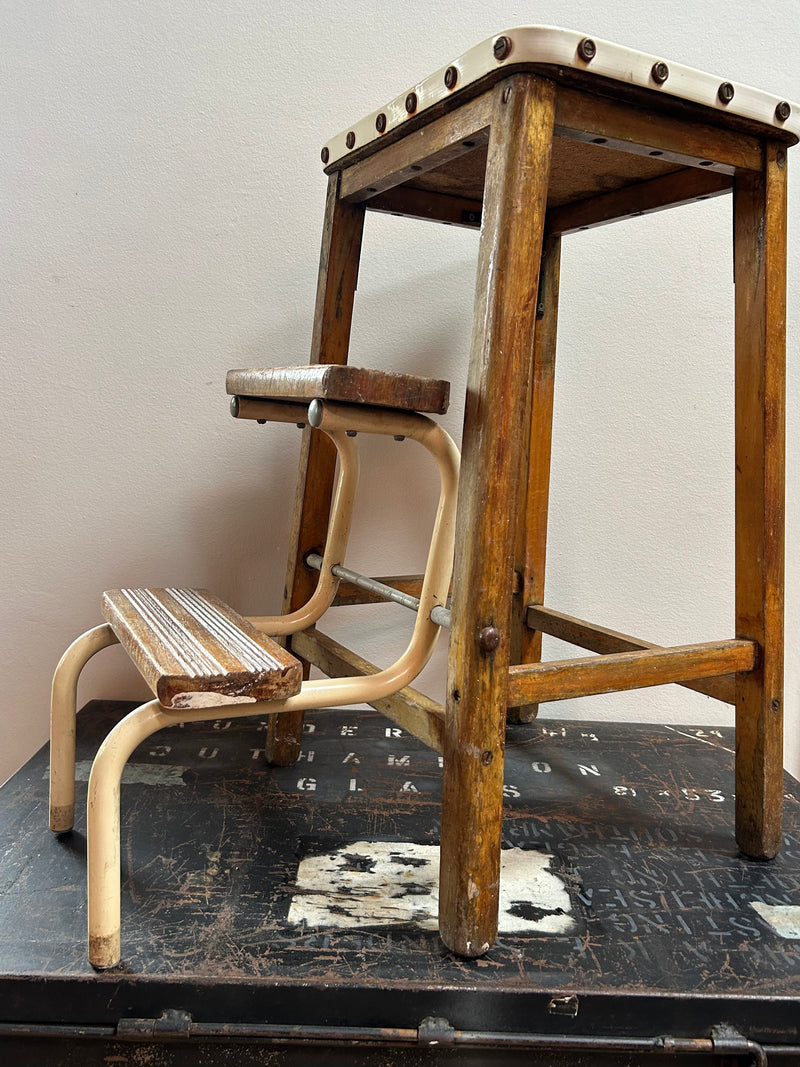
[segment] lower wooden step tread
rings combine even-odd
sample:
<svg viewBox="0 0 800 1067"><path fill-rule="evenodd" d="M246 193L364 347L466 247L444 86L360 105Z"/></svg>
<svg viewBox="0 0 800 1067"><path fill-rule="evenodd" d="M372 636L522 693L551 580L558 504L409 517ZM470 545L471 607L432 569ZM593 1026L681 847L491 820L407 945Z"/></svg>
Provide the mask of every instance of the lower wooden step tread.
<svg viewBox="0 0 800 1067"><path fill-rule="evenodd" d="M173 709L210 707L286 698L299 692L302 682L302 666L297 659L228 606L207 591L181 588L146 588L106 590L102 598L102 613L155 695L164 707Z"/></svg>
<svg viewBox="0 0 800 1067"><path fill-rule="evenodd" d="M307 366L233 370L227 372L226 391L231 395L290 401L303 401L317 399L442 414L447 411L450 386L448 381L355 367L347 365L317 364Z"/></svg>

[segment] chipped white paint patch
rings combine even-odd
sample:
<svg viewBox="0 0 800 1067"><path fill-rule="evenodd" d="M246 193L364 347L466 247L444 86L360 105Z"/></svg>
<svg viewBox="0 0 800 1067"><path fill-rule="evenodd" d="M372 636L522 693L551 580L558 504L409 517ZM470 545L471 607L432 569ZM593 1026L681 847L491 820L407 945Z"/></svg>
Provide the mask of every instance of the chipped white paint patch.
<svg viewBox="0 0 800 1067"><path fill-rule="evenodd" d="M170 707L177 710L182 709L218 707L229 705L236 705L256 702L256 697L245 695L233 695L216 692L204 691L192 692L186 691L174 696Z"/></svg>
<svg viewBox="0 0 800 1067"><path fill-rule="evenodd" d="M772 928L778 935L786 939L800 940L800 906L794 905L769 905L761 902L753 901L751 906Z"/></svg>
<svg viewBox="0 0 800 1067"><path fill-rule="evenodd" d="M410 923L427 930L437 930L439 847L405 843L358 841L329 853L304 858L300 861L296 882L297 889L289 909L288 922L312 928L336 927L341 929ZM562 878L550 869L552 857L535 851L514 848L501 852L501 867L499 930L501 934L563 934L573 930L575 923L570 897Z"/></svg>
<svg viewBox="0 0 800 1067"><path fill-rule="evenodd" d="M501 871L499 933L505 934L534 932L538 933L561 934L570 932L575 925L572 903L564 881L551 867L553 857L536 851L514 848L501 851Z"/></svg>
<svg viewBox="0 0 800 1067"><path fill-rule="evenodd" d="M124 769L122 779L122 784L138 784L162 786L176 786L185 787L186 785L182 777L187 768L183 766L127 763ZM75 780L79 782L88 782L92 766L92 761L76 761L75 772ZM49 767L42 776L49 779Z"/></svg>

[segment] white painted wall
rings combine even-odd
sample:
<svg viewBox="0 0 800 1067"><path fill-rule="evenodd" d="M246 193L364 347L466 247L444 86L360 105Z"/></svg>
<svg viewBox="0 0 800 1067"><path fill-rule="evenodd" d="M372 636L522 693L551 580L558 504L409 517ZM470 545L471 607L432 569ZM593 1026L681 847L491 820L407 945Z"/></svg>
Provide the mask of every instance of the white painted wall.
<svg viewBox="0 0 800 1067"><path fill-rule="evenodd" d="M106 586L169 583L211 587L245 613L278 610L299 436L292 429L234 423L228 415L223 378L228 367L307 362L325 186L318 153L324 139L480 40L503 28L534 21L564 25L800 100L795 45L800 19L795 0L634 3L627 0L542 0L538 3L345 0L337 4L172 0L168 3L61 2L0 7L4 60L0 66L2 218L0 282L3 412L0 447L5 493L0 561L3 576L0 780L46 739L49 677L71 638L98 621L98 595ZM732 301L729 198L580 235L565 242L548 586L552 606L659 642L678 643L732 636ZM368 224L353 340L352 362L450 377L458 398L464 385L477 240L472 232L373 216ZM380 573L418 569L426 552L419 522L433 511L434 480L411 446L377 441L365 457L365 495L350 565ZM798 647L798 462L800 255L799 149L791 188L788 471L787 766L800 774ZM547 714L701 723L731 721L726 707L672 687L552 706ZM339 610L335 631L380 663L391 655L411 621L400 608ZM87 669L81 696L144 697L140 682L118 649L103 653ZM441 656L425 680L434 695L442 686ZM462 408L457 400L446 424L457 432Z"/></svg>

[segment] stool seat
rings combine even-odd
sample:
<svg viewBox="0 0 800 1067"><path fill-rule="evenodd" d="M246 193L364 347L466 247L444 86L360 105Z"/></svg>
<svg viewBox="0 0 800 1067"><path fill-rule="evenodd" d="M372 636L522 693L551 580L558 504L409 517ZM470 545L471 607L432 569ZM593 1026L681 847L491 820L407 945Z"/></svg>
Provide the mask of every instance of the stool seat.
<svg viewBox="0 0 800 1067"><path fill-rule="evenodd" d="M550 26L523 26L507 30L488 38L329 140L322 151L323 164L332 167L348 166L366 153L412 131L422 121L429 121L445 108L457 105L501 78L520 70L532 70L562 84L584 86L593 81L593 92L603 92L602 81L610 83L605 91L615 96L637 94L640 102L662 111L673 103L685 117L687 104L708 111L707 121L716 124L723 122L750 132L759 132L794 144L800 136L800 107L767 92L646 53L573 30Z"/></svg>
<svg viewBox="0 0 800 1067"><path fill-rule="evenodd" d="M546 198L548 234L561 235L729 192L737 169L759 169L762 137L794 145L800 135L800 106L757 89L570 30L535 26L511 29L480 44L329 140L320 153L327 174L341 173L341 197L351 203L363 203L371 210L477 229L481 227L491 123L490 86L521 71L540 76L558 87ZM424 131L424 155L413 140ZM463 115L455 126L449 121L460 109ZM658 129L650 120L658 112Z"/></svg>
<svg viewBox="0 0 800 1067"><path fill-rule="evenodd" d="M232 370L227 373L226 390L229 395L287 401L329 400L405 410L442 414L448 409L450 384L446 381L400 373L393 373L344 365L317 364L309 366Z"/></svg>
<svg viewBox="0 0 800 1067"><path fill-rule="evenodd" d="M302 667L297 659L216 597L204 590L169 588L119 589L107 591L102 596L102 614L162 705L167 708L203 708L285 698L299 693L302 681Z"/></svg>

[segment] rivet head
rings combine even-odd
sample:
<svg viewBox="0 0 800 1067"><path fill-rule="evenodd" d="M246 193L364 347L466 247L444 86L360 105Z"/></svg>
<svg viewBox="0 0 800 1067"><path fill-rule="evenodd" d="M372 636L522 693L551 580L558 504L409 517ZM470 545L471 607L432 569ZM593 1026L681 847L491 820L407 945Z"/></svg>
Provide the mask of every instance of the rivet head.
<svg viewBox="0 0 800 1067"><path fill-rule="evenodd" d="M577 50L579 57L587 63L592 61L596 57L597 50L595 42L590 38L583 38L578 45Z"/></svg>
<svg viewBox="0 0 800 1067"><path fill-rule="evenodd" d="M451 65L446 70L444 76L444 82L446 87L451 90L456 86L458 79L458 71L456 67Z"/></svg>
<svg viewBox="0 0 800 1067"><path fill-rule="evenodd" d="M499 36L495 41L493 47L493 53L496 60L501 61L506 59L511 52L512 42L507 36Z"/></svg>
<svg viewBox="0 0 800 1067"><path fill-rule="evenodd" d="M773 714L779 714L781 710L781 702L780 698L774 698L771 702L770 707Z"/></svg>
<svg viewBox="0 0 800 1067"><path fill-rule="evenodd" d="M353 131L349 131L346 136L346 145L348 149L352 149L355 145L356 139L355 133Z"/></svg>
<svg viewBox="0 0 800 1067"><path fill-rule="evenodd" d="M664 61L659 61L654 63L651 69L651 78L659 85L663 84L669 79L669 67Z"/></svg>
<svg viewBox="0 0 800 1067"><path fill-rule="evenodd" d="M379 113L376 118L375 122L376 130L380 133L385 132L387 124L387 119L385 113Z"/></svg>
<svg viewBox="0 0 800 1067"><path fill-rule="evenodd" d="M785 149L781 148L776 151L776 161L777 165L780 169L784 169L786 165L786 154Z"/></svg>
<svg viewBox="0 0 800 1067"><path fill-rule="evenodd" d="M780 101L775 108L775 116L778 121L784 122L791 116L791 105L786 101Z"/></svg>
<svg viewBox="0 0 800 1067"><path fill-rule="evenodd" d="M735 92L734 86L729 82L724 82L720 84L718 91L718 98L722 104L729 104L732 100L734 98Z"/></svg>
<svg viewBox="0 0 800 1067"><path fill-rule="evenodd" d="M323 147L321 151L321 159L323 164L327 164L329 160L330 156L329 150L327 147Z"/></svg>
<svg viewBox="0 0 800 1067"><path fill-rule="evenodd" d="M478 641L481 651L487 654L496 651L500 643L500 634L498 629L493 626L486 626L480 630L478 637Z"/></svg>
<svg viewBox="0 0 800 1067"><path fill-rule="evenodd" d="M407 95L405 102L405 106L406 110L409 114L413 114L417 110L418 102L418 98L416 92L412 92Z"/></svg>
<svg viewBox="0 0 800 1067"><path fill-rule="evenodd" d="M481 764L485 766L489 766L493 761L493 755L492 751L487 749L482 752L480 758Z"/></svg>
<svg viewBox="0 0 800 1067"><path fill-rule="evenodd" d="M230 404L230 413L232 417L237 418L239 414L240 402L238 396L235 395L231 397Z"/></svg>

